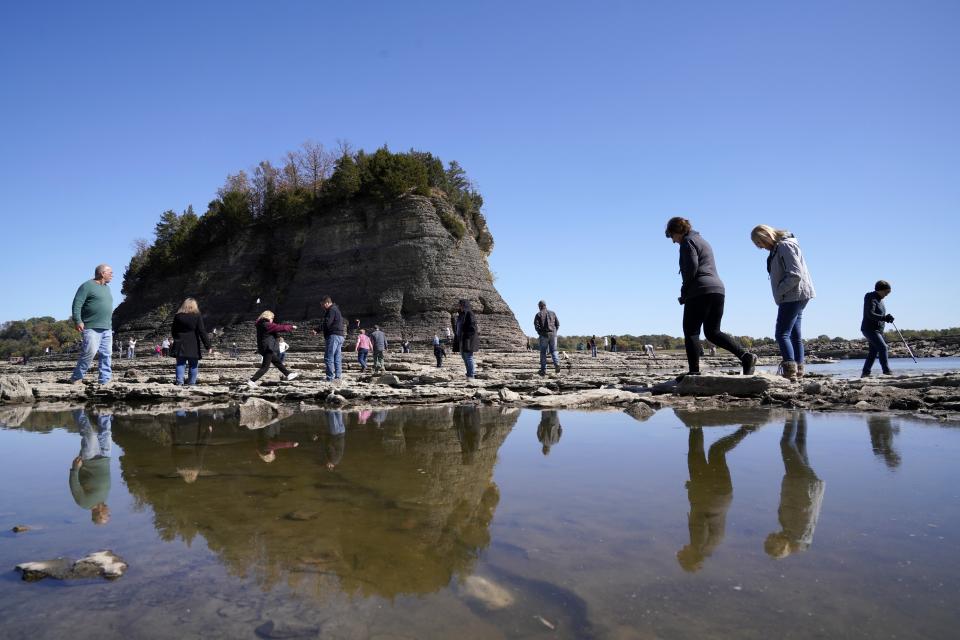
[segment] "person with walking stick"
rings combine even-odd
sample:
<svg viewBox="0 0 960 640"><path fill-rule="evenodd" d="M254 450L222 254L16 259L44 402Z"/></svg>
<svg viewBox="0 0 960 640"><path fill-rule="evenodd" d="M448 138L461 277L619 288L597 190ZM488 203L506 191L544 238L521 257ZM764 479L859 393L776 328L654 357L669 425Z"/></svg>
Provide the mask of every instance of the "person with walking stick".
<svg viewBox="0 0 960 640"><path fill-rule="evenodd" d="M863 314L861 330L869 345L869 350L862 369L861 378L870 377L873 364L878 358L884 375L890 375L891 371L888 363L888 347L884 339L884 332L885 322L894 322L894 317L887 313L883 301L892 291L890 283L884 280L878 280L875 284L875 290L864 295Z"/></svg>

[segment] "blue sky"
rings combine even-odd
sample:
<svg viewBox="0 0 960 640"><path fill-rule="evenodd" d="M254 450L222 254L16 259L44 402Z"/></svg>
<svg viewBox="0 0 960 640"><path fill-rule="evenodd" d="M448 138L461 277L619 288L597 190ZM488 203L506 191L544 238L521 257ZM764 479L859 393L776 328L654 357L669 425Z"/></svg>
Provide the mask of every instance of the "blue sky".
<svg viewBox="0 0 960 640"><path fill-rule="evenodd" d="M887 304L902 329L960 326L956 261L960 179L960 2L915 0L910 2L331 2L286 0L281 2L45 2L6 4L0 14L0 205L4 241L0 320L46 315L66 318L74 290L101 260L116 268L115 295L135 237L150 237L159 214L166 209L204 211L227 174L282 155L309 139L331 144L343 138L360 148L422 149L461 163L479 187L496 244L490 263L499 289L529 334L537 300L544 297L560 316L563 333L681 333L676 248L662 233L672 215L687 216L713 245L728 293L724 329L734 334L771 335L776 314L761 253L749 242L749 231L758 222L791 229L801 241L819 295L805 311L804 335L857 336L862 295L881 277L894 284Z"/></svg>

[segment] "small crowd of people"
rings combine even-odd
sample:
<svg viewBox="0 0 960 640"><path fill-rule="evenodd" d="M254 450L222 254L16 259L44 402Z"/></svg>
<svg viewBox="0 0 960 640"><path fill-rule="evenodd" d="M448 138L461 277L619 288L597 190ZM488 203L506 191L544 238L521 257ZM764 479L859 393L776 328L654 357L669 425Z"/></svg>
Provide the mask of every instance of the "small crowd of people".
<svg viewBox="0 0 960 640"><path fill-rule="evenodd" d="M682 323L687 370L682 376L700 375L701 331L709 342L733 354L741 362L743 374L753 375L758 358L721 329L726 290L719 276L713 249L685 217L672 217L666 225L665 235L679 246L679 263L682 282L678 302L683 306ZM804 310L815 295L814 285L796 237L788 231L758 224L750 233L754 246L767 251L766 267L777 312L774 332L781 358L779 373L792 381L804 376L804 346L800 329ZM108 264L97 265L93 279L83 283L75 293L71 316L82 336L80 356L69 381L80 383L95 357L99 355L98 382L105 385L111 378L112 324L113 302L109 286L114 272ZM176 357L176 384L196 384L199 362L204 351L210 352L212 345L195 299L186 298L174 316L170 336L155 346L157 354ZM480 326L468 300L461 298L441 341L439 331L432 340L438 368L443 366L447 343L462 358L468 380L476 376L475 354L480 348ZM890 283L880 279L864 297L861 331L870 346L861 375L867 377L878 359L883 373L890 374L887 346L883 336L886 324L895 320L885 309L884 300L892 290ZM255 321L257 351L262 357L261 365L246 383L253 388L273 365L286 381L299 377L283 364L288 346L282 334L298 330L296 325L275 322L275 312L265 309ZM324 335L325 380L335 382L342 380L342 352L347 326L338 307L328 295L322 299L323 317L311 333ZM538 337L540 356L540 375L546 375L548 354L557 374L561 368L557 341L560 324L556 313L541 299L533 323ZM378 324L369 335L356 318L353 325L357 335L355 350L362 373L367 371L371 350L373 355L373 372L383 372L388 340ZM584 347L597 357L598 343L594 334ZM604 348L617 352L616 337L603 337ZM127 345L127 358L134 357L137 340L131 336ZM404 353L410 352L410 342L404 338L401 347ZM651 345L645 345L645 353L656 358Z"/></svg>

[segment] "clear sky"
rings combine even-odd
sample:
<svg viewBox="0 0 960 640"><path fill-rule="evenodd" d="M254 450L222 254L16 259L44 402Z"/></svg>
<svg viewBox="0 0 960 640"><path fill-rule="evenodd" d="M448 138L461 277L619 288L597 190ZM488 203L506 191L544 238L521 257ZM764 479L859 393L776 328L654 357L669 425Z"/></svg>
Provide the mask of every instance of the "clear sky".
<svg viewBox="0 0 960 640"><path fill-rule="evenodd" d="M276 161L309 138L329 145L342 138L361 148L421 149L461 163L478 185L496 244L491 260L497 286L529 335L537 300L544 297L561 318L561 333L681 333L676 248L662 233L667 218L683 214L713 245L728 293L724 329L738 335L772 335L775 313L762 252L751 245L748 231L759 222L790 229L798 236L819 294L804 314L804 335L857 336L862 296L881 277L894 285L886 304L902 329L960 326L957 256L960 196L960 5L954 0L758 2L373 1L179 2L38 2L5 3L0 12L0 206L3 234L0 321L42 315L67 318L74 291L100 261L116 267L115 298L136 237L152 238L152 227L165 209L204 211L226 175L266 159Z"/></svg>

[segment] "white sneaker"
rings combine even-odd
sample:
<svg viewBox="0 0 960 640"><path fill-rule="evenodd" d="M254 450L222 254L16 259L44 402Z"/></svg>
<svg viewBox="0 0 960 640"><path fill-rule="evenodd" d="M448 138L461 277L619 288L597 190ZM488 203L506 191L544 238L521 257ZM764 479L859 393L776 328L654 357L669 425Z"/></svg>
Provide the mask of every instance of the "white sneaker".
<svg viewBox="0 0 960 640"><path fill-rule="evenodd" d="M258 386L258 382L250 380L248 380L247 383L248 387L252 388L256 388Z"/></svg>
<svg viewBox="0 0 960 640"><path fill-rule="evenodd" d="M297 372L291 372L285 378L285 380L290 381L291 381L299 377L301 375Z"/></svg>

